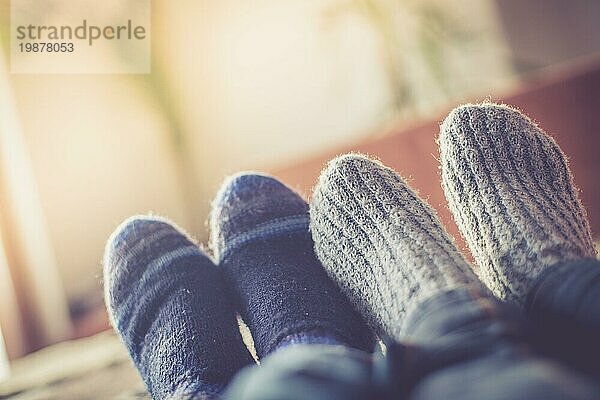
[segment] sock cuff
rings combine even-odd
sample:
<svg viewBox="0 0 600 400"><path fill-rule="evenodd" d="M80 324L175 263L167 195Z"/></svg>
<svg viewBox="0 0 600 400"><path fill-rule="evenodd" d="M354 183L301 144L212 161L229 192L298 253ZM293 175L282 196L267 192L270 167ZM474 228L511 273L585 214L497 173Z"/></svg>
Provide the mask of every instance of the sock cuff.
<svg viewBox="0 0 600 400"><path fill-rule="evenodd" d="M278 343L277 348L278 350L285 347L292 345L313 345L317 344L322 345L345 345L344 342L330 335L323 332L316 331L312 332L303 332L289 335L285 337Z"/></svg>
<svg viewBox="0 0 600 400"><path fill-rule="evenodd" d="M319 320L309 320L293 322L289 320L285 321L281 321L276 329L279 333L277 335L261 336L255 336L255 346L263 350L264 354L269 354L288 345L303 344L340 345L360 349L366 351L370 351L373 346L373 336L371 332L361 321L359 326L353 325L342 326L347 322L330 314L323 319Z"/></svg>
<svg viewBox="0 0 600 400"><path fill-rule="evenodd" d="M238 249L252 242L269 238L280 235L299 233L307 234L309 226L309 217L306 213L299 215L294 215L286 217L274 219L258 225L248 231L242 232L227 239L222 245L214 246L216 259L221 263L230 255Z"/></svg>
<svg viewBox="0 0 600 400"><path fill-rule="evenodd" d="M183 399L194 400L212 400L221 399L221 394L224 389L223 385L210 385L202 381L196 381L196 382L183 385L176 389L173 394L168 396L165 400L179 400Z"/></svg>

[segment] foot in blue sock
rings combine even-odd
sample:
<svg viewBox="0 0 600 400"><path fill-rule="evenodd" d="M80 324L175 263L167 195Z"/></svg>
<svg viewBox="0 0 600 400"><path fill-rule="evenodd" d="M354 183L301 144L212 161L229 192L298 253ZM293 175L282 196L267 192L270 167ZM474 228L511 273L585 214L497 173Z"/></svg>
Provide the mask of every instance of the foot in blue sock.
<svg viewBox="0 0 600 400"><path fill-rule="evenodd" d="M242 341L236 319L233 301L229 299L217 267L187 236L164 219L149 217L134 217L121 224L108 240L104 261L105 300L112 324L121 337L153 398L158 399L214 399L238 370L254 362Z"/></svg>
<svg viewBox="0 0 600 400"><path fill-rule="evenodd" d="M300 196L272 177L257 174L243 173L228 178L221 188L214 202L211 217L211 245L218 263L222 267L236 294L239 302L239 309L253 336L258 357L263 357L278 348L292 343L321 344L340 344L368 351L372 351L373 341L372 335L361 318L329 278L314 254L312 239L308 229L308 205Z"/></svg>

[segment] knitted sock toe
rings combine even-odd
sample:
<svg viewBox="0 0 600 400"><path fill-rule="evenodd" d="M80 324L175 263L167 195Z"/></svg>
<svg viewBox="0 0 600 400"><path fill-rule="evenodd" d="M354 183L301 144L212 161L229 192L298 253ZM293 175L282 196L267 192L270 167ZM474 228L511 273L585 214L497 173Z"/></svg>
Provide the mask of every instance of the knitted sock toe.
<svg viewBox="0 0 600 400"><path fill-rule="evenodd" d="M373 338L366 325L333 283L329 279L314 254L313 245L308 229L308 206L302 198L274 178L262 175L245 173L233 176L226 180L213 204L211 219L211 245L216 257L237 294L240 313L251 331L258 357L263 357L279 347L294 343L343 344L363 350L372 350Z"/></svg>
<svg viewBox="0 0 600 400"><path fill-rule="evenodd" d="M112 235L107 244L104 261L105 302L113 325L127 348L149 391L155 399L215 399L237 371L254 361L242 341L237 322L233 302L229 300L218 269L207 256L180 231L164 219L149 217L134 217L124 222Z"/></svg>
<svg viewBox="0 0 600 400"><path fill-rule="evenodd" d="M422 201L414 191L392 170L377 162L360 155L350 154L333 159L323 171L314 189L310 212L311 218L311 229L315 243L316 253L328 272L377 331L398 339L402 337L404 320L407 313L423 300L439 291L466 284L478 282L466 261L440 223L434 211Z"/></svg>
<svg viewBox="0 0 600 400"><path fill-rule="evenodd" d="M534 279L545 268L563 261L594 257L595 252L585 211L580 203L565 156L556 143L528 118L516 110L504 105L484 103L477 105L466 105L453 110L442 125L439 140L442 169L442 185L451 210L460 229L468 244L479 267L477 272L481 279L498 297L522 304Z"/></svg>

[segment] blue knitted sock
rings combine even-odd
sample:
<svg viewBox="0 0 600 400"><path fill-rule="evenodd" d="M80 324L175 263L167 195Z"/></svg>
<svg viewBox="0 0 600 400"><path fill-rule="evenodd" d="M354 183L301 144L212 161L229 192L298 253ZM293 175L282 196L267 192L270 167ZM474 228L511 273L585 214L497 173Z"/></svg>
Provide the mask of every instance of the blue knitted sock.
<svg viewBox="0 0 600 400"><path fill-rule="evenodd" d="M229 178L223 185L213 204L211 219L211 245L220 266L222 266L238 297L240 311L253 336L258 357L263 357L278 348L293 343L316 344L343 344L363 350L372 350L373 338L365 323L329 278L314 254L312 239L308 229L308 205L300 196L275 179L264 175L244 173Z"/></svg>
<svg viewBox="0 0 600 400"><path fill-rule="evenodd" d="M121 224L107 242L104 263L105 300L112 324L121 337L153 398L158 399L211 399L216 397L236 372L253 361L240 336L233 304L228 297L219 271L209 258L179 230L163 219L151 217L134 217Z"/></svg>

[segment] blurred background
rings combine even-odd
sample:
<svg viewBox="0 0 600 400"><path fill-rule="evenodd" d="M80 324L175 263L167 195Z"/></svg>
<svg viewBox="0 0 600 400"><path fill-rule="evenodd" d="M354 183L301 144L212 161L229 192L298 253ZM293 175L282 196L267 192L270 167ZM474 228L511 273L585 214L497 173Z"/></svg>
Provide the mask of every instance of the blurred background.
<svg viewBox="0 0 600 400"><path fill-rule="evenodd" d="M101 262L104 244L111 231L128 215L151 212L169 217L202 242L208 237L205 221L212 196L225 175L241 169L284 171L322 152L334 152L356 142L367 142L430 119L466 99L501 98L556 70L568 77L569 71L598 70L600 45L600 1L584 0L287 0L152 1L152 73L135 75L52 75L10 74L8 66L10 7L8 0L0 0L0 325L9 358L17 358L51 343L90 335L108 328L102 297ZM123 63L123 54L107 53L101 63Z"/></svg>

